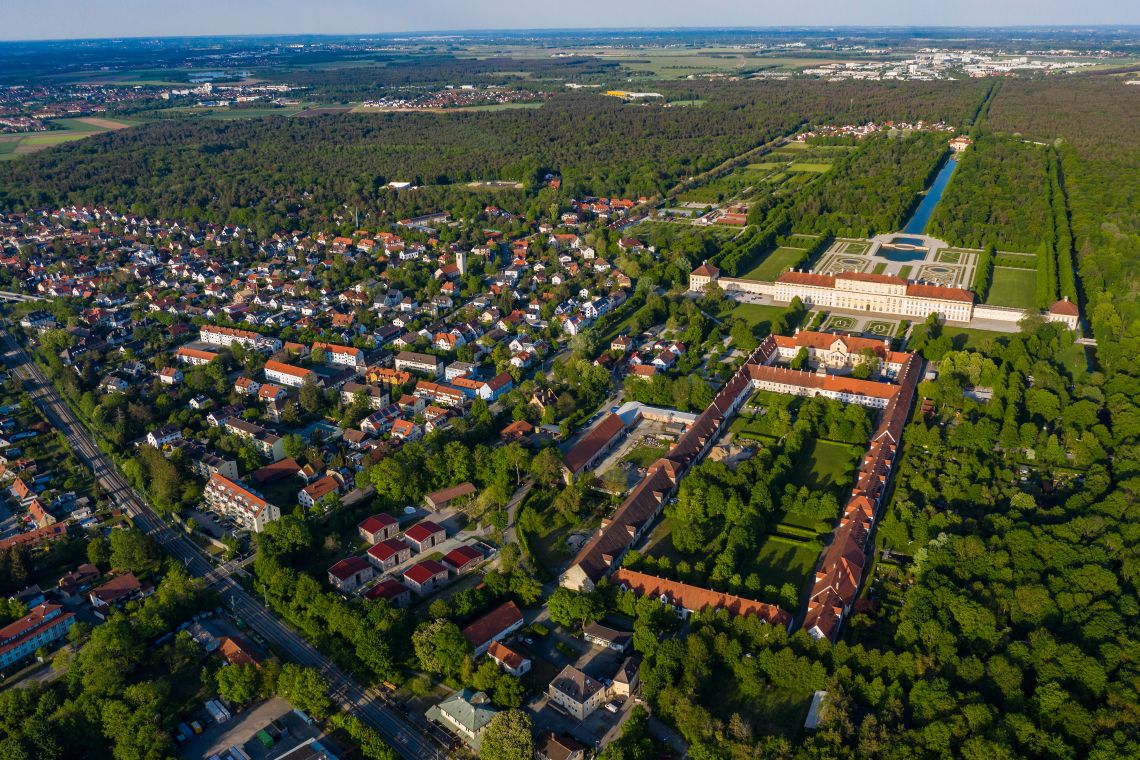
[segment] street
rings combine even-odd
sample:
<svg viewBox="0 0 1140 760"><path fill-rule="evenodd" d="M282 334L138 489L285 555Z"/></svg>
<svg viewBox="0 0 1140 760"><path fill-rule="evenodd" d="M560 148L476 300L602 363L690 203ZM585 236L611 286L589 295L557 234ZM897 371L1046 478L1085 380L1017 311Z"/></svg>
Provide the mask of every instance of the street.
<svg viewBox="0 0 1140 760"><path fill-rule="evenodd" d="M275 616L243 588L231 575L250 561L232 562L217 568L190 538L161 519L129 485L64 403L56 390L6 330L2 339L13 355L12 372L23 381L29 394L48 420L64 437L79 458L87 464L114 504L126 510L137 526L194 575L216 587L225 605L245 619L254 630L297 663L318 670L329 685L331 698L340 706L377 730L399 755L410 760L421 758L443 758L443 754L400 715L384 706L375 697L375 692L364 688Z"/></svg>

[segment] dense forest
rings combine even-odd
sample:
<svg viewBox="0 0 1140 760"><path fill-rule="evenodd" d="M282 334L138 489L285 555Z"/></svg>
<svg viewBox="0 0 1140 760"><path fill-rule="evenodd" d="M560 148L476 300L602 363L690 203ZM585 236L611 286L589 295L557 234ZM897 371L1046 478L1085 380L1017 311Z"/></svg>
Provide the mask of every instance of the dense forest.
<svg viewBox="0 0 1140 760"><path fill-rule="evenodd" d="M974 144L961 158L950 183L931 220L930 234L958 245L981 248L992 243L1002 250L1037 252L1048 233L1050 205L1049 186L1046 175L1047 149L1041 145L984 132L975 138Z"/></svg>
<svg viewBox="0 0 1140 760"><path fill-rule="evenodd" d="M602 77L617 78L621 76L618 63L591 56L517 59L499 56L484 58L462 58L450 55L383 55L369 54L361 60L344 60L321 67L283 67L267 71L264 76L269 80L307 88L307 93L315 97L346 101L371 99L387 93L391 88L453 85L457 83L484 85L526 84L529 89L540 85L543 80L550 80L548 86L562 88L564 82L596 81Z"/></svg>
<svg viewBox="0 0 1140 760"><path fill-rule="evenodd" d="M562 174L564 193L633 197L659 194L684 176L699 173L804 123L844 123L893 118L943 118L959 124L970 121L986 90L978 83L899 83L888 85L770 82L699 86L706 103L698 108L670 108L659 104L629 105L594 94L563 94L536 109L446 114L340 114L301 119L269 117L223 122L212 121L160 122L83 140L0 166L0 207L17 208L68 203L103 204L150 214L254 225L260 233L302 226L346 208L358 208L366 222L385 223L396 193L383 187L392 180L444 186L475 180L504 179L534 183L549 171ZM444 204L465 202L465 186L438 200Z"/></svg>
<svg viewBox="0 0 1140 760"><path fill-rule="evenodd" d="M846 236L864 237L899 229L919 201L919 194L929 184L948 150L945 132L915 132L911 133L895 133L867 139L864 145L836 164L811 191L803 193L790 210L792 229L798 232L818 233L825 232Z"/></svg>

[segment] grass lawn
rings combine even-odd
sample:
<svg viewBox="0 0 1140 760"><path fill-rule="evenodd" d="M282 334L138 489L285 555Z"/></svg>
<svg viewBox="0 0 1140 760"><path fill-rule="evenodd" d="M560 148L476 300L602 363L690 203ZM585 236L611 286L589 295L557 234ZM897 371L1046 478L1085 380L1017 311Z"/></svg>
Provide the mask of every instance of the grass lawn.
<svg viewBox="0 0 1140 760"><path fill-rule="evenodd" d="M887 264L885 262L881 262L876 264L873 270L873 274L880 274L884 272L886 268Z"/></svg>
<svg viewBox="0 0 1140 760"><path fill-rule="evenodd" d="M640 467L647 468L656 461L668 452L668 446L654 446L642 445L633 447L624 458L624 461L628 461L633 462Z"/></svg>
<svg viewBox="0 0 1140 760"><path fill-rule="evenodd" d="M736 686L732 677L718 680L716 688L711 691L713 713L725 719L734 713L738 714L751 725L764 726L766 730L791 738L799 736L812 698L812 693L767 686L760 689L758 695L742 694Z"/></svg>
<svg viewBox="0 0 1140 760"><path fill-rule="evenodd" d="M814 569L822 548L822 542L799 541L786 537L769 535L764 539L748 572L756 572L764 585L773 585L779 588L785 583L789 583L802 590L808 577Z"/></svg>
<svg viewBox="0 0 1140 760"><path fill-rule="evenodd" d="M761 323L770 322L785 312L787 307L745 303L738 303L728 312L728 317L744 319L753 328Z"/></svg>
<svg viewBox="0 0 1140 760"><path fill-rule="evenodd" d="M794 172L824 173L831 168L831 163L799 162L795 162L790 166L789 170Z"/></svg>
<svg viewBox="0 0 1140 760"><path fill-rule="evenodd" d="M907 279L911 272L913 267L910 265L906 265L901 267L898 273L898 277L903 279Z"/></svg>
<svg viewBox="0 0 1140 760"><path fill-rule="evenodd" d="M838 493L850 486L856 465L862 454L862 448L852 445L817 439L804 451L796 459L792 476L793 482L807 487L811 490L832 489Z"/></svg>
<svg viewBox="0 0 1140 760"><path fill-rule="evenodd" d="M806 250L797 248L779 247L770 253L755 267L743 275L743 279L763 281L769 282L788 269L802 262L806 255Z"/></svg>
<svg viewBox="0 0 1140 760"><path fill-rule="evenodd" d="M1033 310L1035 306L1036 288L1036 270L995 268L992 282L985 303L993 305Z"/></svg>
<svg viewBox="0 0 1140 760"><path fill-rule="evenodd" d="M1065 367L1067 367L1072 374L1073 378L1078 380L1083 379L1088 372L1088 363L1085 351L1085 347L1077 344L1074 344L1062 353L1061 360Z"/></svg>
<svg viewBox="0 0 1140 760"><path fill-rule="evenodd" d="M826 534L830 532L833 526L829 522L819 520L810 516L796 513L786 513L782 518L779 525L786 526L790 526L792 530L788 531L785 535L794 535L798 529L811 531L817 534Z"/></svg>
<svg viewBox="0 0 1140 760"><path fill-rule="evenodd" d="M942 333L951 337L955 348L959 350L966 348L977 348L989 340L993 339L1008 338L1010 333L974 329L943 326Z"/></svg>

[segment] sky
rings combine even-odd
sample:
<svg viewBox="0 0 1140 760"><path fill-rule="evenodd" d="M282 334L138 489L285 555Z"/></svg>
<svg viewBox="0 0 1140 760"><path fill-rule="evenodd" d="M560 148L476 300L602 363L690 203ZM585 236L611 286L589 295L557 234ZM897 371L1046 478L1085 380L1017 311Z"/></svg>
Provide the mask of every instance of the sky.
<svg viewBox="0 0 1140 760"><path fill-rule="evenodd" d="M623 0L616 2L529 0L39 0L30 3L13 0L3 12L0 40L239 34L361 34L417 31L496 29L788 26L945 26L1108 25L1140 24L1140 3L1135 0L858 0Z"/></svg>

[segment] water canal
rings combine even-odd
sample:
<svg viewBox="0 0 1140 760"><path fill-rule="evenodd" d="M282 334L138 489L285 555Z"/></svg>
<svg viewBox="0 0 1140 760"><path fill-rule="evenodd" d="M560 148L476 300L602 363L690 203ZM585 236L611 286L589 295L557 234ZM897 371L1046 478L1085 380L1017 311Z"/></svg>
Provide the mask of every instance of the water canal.
<svg viewBox="0 0 1140 760"><path fill-rule="evenodd" d="M923 234L935 209L941 198L957 165L956 157L951 156L946 161L936 176L932 184L902 231L908 234Z"/></svg>

